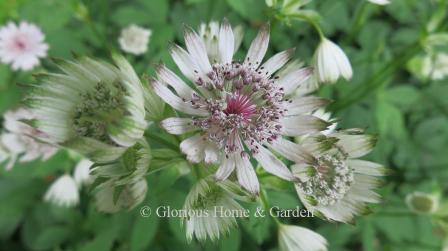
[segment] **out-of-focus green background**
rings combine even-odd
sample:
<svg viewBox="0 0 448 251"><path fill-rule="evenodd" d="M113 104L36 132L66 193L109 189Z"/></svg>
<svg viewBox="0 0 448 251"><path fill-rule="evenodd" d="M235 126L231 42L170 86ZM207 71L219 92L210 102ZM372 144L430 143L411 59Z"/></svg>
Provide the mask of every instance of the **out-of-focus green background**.
<svg viewBox="0 0 448 251"><path fill-rule="evenodd" d="M329 223L316 218L294 220L290 223L306 226L328 238L331 250L365 250L424 251L441 250L442 237L428 216L412 214L407 208L404 201L406 194L414 191L443 192L447 189L448 167L448 84L446 80L432 81L411 70L411 60L425 55L424 45L425 29L440 11L436 0L392 0L392 4L382 7L371 4L365 0L315 0L305 7L321 13L324 33L340 45L348 55L354 68L353 81L339 81L336 85L324 86L317 94L336 100L330 108L339 119L339 126L343 128L360 127L378 135L378 146L367 158L383 164L393 170L381 190L384 200L383 204L373 207L374 214L364 217L358 217L354 225ZM295 46L297 56L309 65L320 38L309 24L297 21L277 20L275 10L268 8L263 0L188 0L184 1L164 0L0 0L0 26L12 21L27 20L40 26L45 34L50 57L71 58L72 53L88 55L108 59L110 50L119 50L117 39L121 29L130 24L137 24L152 30L148 52L142 56L127 56L139 74L153 74L152 66L162 61L174 69L174 65L168 54L169 42L183 44L182 33L183 23L197 28L201 22L220 21L226 16L233 25L244 25L245 37L240 51L247 49L259 26L271 21L271 41L268 55ZM162 219L155 217L144 218L139 215L140 206L131 211L108 215L97 213L87 191L82 191L81 204L71 209L58 208L43 202L42 197L52 180L76 164L66 153L61 151L47 162L18 163L11 172L0 170L0 250L86 250L277 250L277 235L274 223L268 217L263 221L241 220L240 227L218 242L201 244L196 242L188 244L178 218ZM177 172L167 169L148 178L149 191L143 205L169 205L180 209L191 184ZM6 65L0 65L0 113L16 108L26 90L15 83L33 83L32 72L14 72ZM271 204L293 209L299 203L295 194L270 190ZM55 69L47 57L33 72ZM440 32L447 31L447 20L442 10L442 21L437 28Z"/></svg>

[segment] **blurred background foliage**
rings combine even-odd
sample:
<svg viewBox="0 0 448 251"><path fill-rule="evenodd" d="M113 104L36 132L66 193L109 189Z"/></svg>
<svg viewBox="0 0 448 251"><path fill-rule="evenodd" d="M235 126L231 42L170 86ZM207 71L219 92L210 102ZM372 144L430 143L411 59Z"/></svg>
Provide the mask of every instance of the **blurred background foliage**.
<svg viewBox="0 0 448 251"><path fill-rule="evenodd" d="M291 223L305 226L318 232L328 239L331 250L375 250L420 251L441 250L443 234L428 216L414 214L407 209L404 198L408 193L419 191L444 193L448 187L446 181L448 177L448 85L445 80L434 81L416 74L410 60L426 55L423 42L428 33L428 24L435 27L432 31L443 32L448 31L444 8L435 0L392 0L392 4L384 7L371 4L365 0L315 0L305 7L321 13L324 33L340 45L348 55L354 68L354 80L322 87L318 94L335 100L330 109L340 120L340 126L345 128L360 127L378 135L378 145L368 158L391 168L393 173L387 177L381 193L384 197L384 203L373 208L373 213L365 217L359 217L354 225L333 224L317 219L290 219ZM242 24L246 30L242 47L247 48L258 27L267 22L271 22L271 42L268 54L296 46L296 56L309 64L320 38L309 24L279 16L274 8L268 8L263 0L130 0L0 0L0 25L10 21L28 20L40 26L46 35L46 41L50 46L49 57L71 58L72 53L88 55L108 59L112 50L119 50L117 39L122 28L134 23L153 30L148 52L140 57L127 56L139 74L153 74L153 65L162 61L175 69L168 53L169 42L183 43L182 32L184 23L197 28L201 22L228 18L233 25ZM52 180L76 164L67 153L62 151L46 162L19 163L10 171L0 170L0 250L86 250L277 250L277 235L272 219L266 218L262 221L244 220L239 222L240 227L216 243L187 243L179 218L164 219L155 217L144 218L140 216L139 207L131 211L108 215L97 212L87 191L82 191L81 205L68 209L55 207L41 201L43 194ZM181 168L168 168L148 178L149 189L144 204L154 208L160 205L169 205L174 208L181 208L192 182ZM0 113L17 107L24 92L16 83L29 83L34 80L30 72L12 72L7 65L0 65ZM271 204L293 209L299 203L294 193L270 189ZM45 59L36 72L54 68L49 59ZM187 165L183 162L169 161L176 156L170 156L167 161L153 165Z"/></svg>

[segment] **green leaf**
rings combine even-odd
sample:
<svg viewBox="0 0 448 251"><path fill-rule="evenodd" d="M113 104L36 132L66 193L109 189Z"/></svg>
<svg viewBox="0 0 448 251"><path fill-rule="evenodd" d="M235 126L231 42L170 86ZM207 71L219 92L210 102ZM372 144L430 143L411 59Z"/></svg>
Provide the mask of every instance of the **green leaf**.
<svg viewBox="0 0 448 251"><path fill-rule="evenodd" d="M154 238L156 233L159 226L159 219L153 210L151 217L142 217L139 213L135 218L134 224L132 229L130 246L132 251L146 250Z"/></svg>

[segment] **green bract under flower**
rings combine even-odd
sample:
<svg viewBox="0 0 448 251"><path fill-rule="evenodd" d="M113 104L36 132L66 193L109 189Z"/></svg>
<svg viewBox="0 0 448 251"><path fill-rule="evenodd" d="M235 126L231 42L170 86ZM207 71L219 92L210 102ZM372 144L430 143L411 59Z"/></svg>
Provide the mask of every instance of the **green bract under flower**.
<svg viewBox="0 0 448 251"><path fill-rule="evenodd" d="M139 79L130 64L121 56L114 56L115 65L85 57L72 61L56 60L57 65L64 73L47 73L38 75L39 84L35 85L30 95L26 98L25 102L36 115L36 119L31 122L35 127L49 136L48 142L76 150L96 162L106 162L118 159L126 149L136 143L142 137L146 127L144 101L142 85Z"/></svg>

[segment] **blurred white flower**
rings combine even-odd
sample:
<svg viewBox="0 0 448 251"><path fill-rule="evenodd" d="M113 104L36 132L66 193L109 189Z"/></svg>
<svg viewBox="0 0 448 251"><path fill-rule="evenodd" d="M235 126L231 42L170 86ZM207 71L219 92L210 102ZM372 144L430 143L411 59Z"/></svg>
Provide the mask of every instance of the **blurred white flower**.
<svg viewBox="0 0 448 251"><path fill-rule="evenodd" d="M47 191L44 197L44 200L52 203L59 206L69 207L77 205L79 201L79 195L78 188L74 179L70 175L66 174L60 177L55 181L53 183Z"/></svg>
<svg viewBox="0 0 448 251"><path fill-rule="evenodd" d="M300 182L296 182L296 190L301 200L307 209L319 217L333 221L337 221L348 223L352 221L355 215L370 213L367 203L376 203L380 202L380 197L374 190L381 185L381 181L380 176L386 175L387 171L382 165L373 162L356 159L367 154L372 150L376 142L376 137L369 135L365 135L361 129L350 129L341 131L333 132L327 135L320 134L310 135L301 141L300 145L312 153L314 159L292 165L293 173L300 178Z"/></svg>
<svg viewBox="0 0 448 251"><path fill-rule="evenodd" d="M76 183L79 188L83 185L87 185L89 184L93 181L93 177L90 176L90 168L93 164L94 163L86 159L81 159L83 160L79 161L75 168L73 176Z"/></svg>
<svg viewBox="0 0 448 251"><path fill-rule="evenodd" d="M22 121L25 120L31 120L36 117L33 113L25 109L21 108L14 111L9 111L4 114L4 120L3 127L7 130L0 135L0 141L10 161L7 165L6 170L11 169L17 159L21 162L27 162L42 158L42 160L47 160L56 153L58 149L35 138L43 139L47 136L42 132L33 128Z"/></svg>
<svg viewBox="0 0 448 251"><path fill-rule="evenodd" d="M441 80L447 77L448 77L448 54L446 53L438 53L434 55L428 55L423 58L422 66L421 71L424 76L428 77L433 80Z"/></svg>
<svg viewBox="0 0 448 251"><path fill-rule="evenodd" d="M423 214L430 214L436 212L439 208L439 203L440 205L439 199L436 195L420 192L414 192L412 193L407 195L405 200L407 205L410 210L416 213Z"/></svg>
<svg viewBox="0 0 448 251"><path fill-rule="evenodd" d="M351 79L353 74L352 69L350 62L348 58L342 49L336 44L326 38L323 38L316 51L315 56L315 67L318 79L320 82L335 83L341 76L347 80Z"/></svg>
<svg viewBox="0 0 448 251"><path fill-rule="evenodd" d="M32 126L48 135L47 142L73 150L95 162L110 162L117 159L129 148L142 138L146 125L142 83L130 64L121 55L113 54L115 65L85 57L79 57L73 61L55 59L55 63L64 72L59 74L53 73L40 73L36 76L39 84L30 86L30 91L24 101L27 106L37 117L32 122Z"/></svg>
<svg viewBox="0 0 448 251"><path fill-rule="evenodd" d="M369 2L380 5L385 5L390 4L390 1L388 0L368 0Z"/></svg>
<svg viewBox="0 0 448 251"><path fill-rule="evenodd" d="M12 70L30 70L35 66L39 64L39 59L47 56L48 45L44 41L45 36L44 35L39 27L33 24L23 21L18 26L14 23L10 22L6 25L0 28L0 59L2 63L11 64Z"/></svg>
<svg viewBox="0 0 448 251"><path fill-rule="evenodd" d="M136 25L132 24L124 29L122 29L121 34L118 40L121 48L124 51L136 55L140 55L146 52L152 31L150 29L146 29Z"/></svg>
<svg viewBox="0 0 448 251"><path fill-rule="evenodd" d="M232 215L224 215L224 212L241 212L244 210L234 199L230 193L220 186L220 182L217 183L214 179L209 178L198 181L189 193L185 201L184 208L187 213L183 219L183 223L186 227L186 232L187 240L191 241L194 235L199 241L205 241L208 236L212 241L219 239L221 235L229 233L231 228L237 226L236 218ZM227 181L222 181L227 186L231 187L234 183Z"/></svg>
<svg viewBox="0 0 448 251"><path fill-rule="evenodd" d="M201 23L199 30L199 35L204 41L208 56L211 62L215 62L219 61L219 50L218 45L219 37L220 23L216 21L212 21L208 23ZM233 28L234 40L234 54L238 50L240 46L243 39L243 29L240 25Z"/></svg>
<svg viewBox="0 0 448 251"><path fill-rule="evenodd" d="M278 236L279 240L279 246L281 251L327 251L327 243L326 239L317 233L310 230L306 228L296 226L280 224Z"/></svg>

